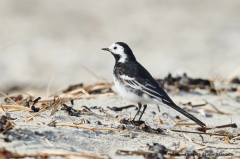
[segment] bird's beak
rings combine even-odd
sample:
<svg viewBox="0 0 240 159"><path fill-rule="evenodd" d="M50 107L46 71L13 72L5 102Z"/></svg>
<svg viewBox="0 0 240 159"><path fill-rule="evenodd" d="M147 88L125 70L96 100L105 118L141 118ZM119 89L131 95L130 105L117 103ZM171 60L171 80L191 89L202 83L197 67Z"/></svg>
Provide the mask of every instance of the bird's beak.
<svg viewBox="0 0 240 159"><path fill-rule="evenodd" d="M109 51L111 50L108 48L102 48L102 50Z"/></svg>

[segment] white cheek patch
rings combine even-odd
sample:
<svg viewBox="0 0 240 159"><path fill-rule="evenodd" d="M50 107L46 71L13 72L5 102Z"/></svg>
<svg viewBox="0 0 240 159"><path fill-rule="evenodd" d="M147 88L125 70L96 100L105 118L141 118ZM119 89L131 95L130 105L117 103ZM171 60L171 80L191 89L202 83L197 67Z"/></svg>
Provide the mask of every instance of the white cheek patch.
<svg viewBox="0 0 240 159"><path fill-rule="evenodd" d="M127 55L125 53L121 53L123 54L120 54L120 58L118 62L124 63L125 61L126 63Z"/></svg>
<svg viewBox="0 0 240 159"><path fill-rule="evenodd" d="M127 56L124 52L124 48L121 46L117 44L112 44L109 48L113 54L121 56L120 57L118 61L119 62L123 63L126 62ZM113 49L116 47L118 49Z"/></svg>

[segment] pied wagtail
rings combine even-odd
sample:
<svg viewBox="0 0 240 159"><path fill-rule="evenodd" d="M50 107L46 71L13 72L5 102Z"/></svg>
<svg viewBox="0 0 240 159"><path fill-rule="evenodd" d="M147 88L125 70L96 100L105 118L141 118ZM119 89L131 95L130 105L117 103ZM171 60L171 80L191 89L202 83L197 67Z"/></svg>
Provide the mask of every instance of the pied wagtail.
<svg viewBox="0 0 240 159"><path fill-rule="evenodd" d="M206 127L206 125L198 119L181 108L175 104L167 94L161 87L153 78L147 70L139 63L137 61L132 51L128 45L122 42L117 42L113 44L108 48L101 49L103 50L111 52L115 59L115 65L113 70L114 76L114 82L117 89L119 93L122 97L131 101L131 102L138 103L139 108L136 114L133 119L134 120L139 112L142 106L144 107L139 119L140 120L144 112L147 107L147 104L162 104L167 105L174 109L195 122L202 127Z"/></svg>

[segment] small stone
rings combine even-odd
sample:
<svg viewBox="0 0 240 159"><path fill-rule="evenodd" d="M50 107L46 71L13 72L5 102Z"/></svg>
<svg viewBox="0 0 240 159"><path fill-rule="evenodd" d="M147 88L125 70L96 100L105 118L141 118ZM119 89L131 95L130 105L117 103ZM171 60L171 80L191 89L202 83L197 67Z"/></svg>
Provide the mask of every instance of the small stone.
<svg viewBox="0 0 240 159"><path fill-rule="evenodd" d="M96 123L97 125L101 125L103 124L99 121L97 121Z"/></svg>
<svg viewBox="0 0 240 159"><path fill-rule="evenodd" d="M4 138L4 141L6 142L10 142L12 141L7 138Z"/></svg>
<svg viewBox="0 0 240 159"><path fill-rule="evenodd" d="M39 136L44 136L44 133L42 133L39 131L40 132L36 131L34 133Z"/></svg>
<svg viewBox="0 0 240 159"><path fill-rule="evenodd" d="M85 120L85 123L89 124L91 123L87 120Z"/></svg>
<svg viewBox="0 0 240 159"><path fill-rule="evenodd" d="M124 118L125 119L121 119L120 122L121 124L125 124L125 125L129 124L129 121Z"/></svg>
<svg viewBox="0 0 240 159"><path fill-rule="evenodd" d="M139 128L144 131L147 132L152 132L152 128L148 126L144 123L140 125Z"/></svg>
<svg viewBox="0 0 240 159"><path fill-rule="evenodd" d="M154 151L162 154L166 154L167 152L166 147L163 145L157 144L159 143L154 143L153 151L154 149Z"/></svg>
<svg viewBox="0 0 240 159"><path fill-rule="evenodd" d="M5 125L7 122L7 120L2 116L0 119L0 124L1 124Z"/></svg>

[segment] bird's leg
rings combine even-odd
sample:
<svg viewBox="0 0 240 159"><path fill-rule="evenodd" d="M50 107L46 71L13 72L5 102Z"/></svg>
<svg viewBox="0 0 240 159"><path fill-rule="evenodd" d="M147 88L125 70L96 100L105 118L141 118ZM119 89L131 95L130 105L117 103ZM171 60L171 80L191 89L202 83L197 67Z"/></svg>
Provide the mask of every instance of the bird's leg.
<svg viewBox="0 0 240 159"><path fill-rule="evenodd" d="M147 105L142 106L144 107L139 119L139 122L141 118L147 107Z"/></svg>
<svg viewBox="0 0 240 159"><path fill-rule="evenodd" d="M137 112L134 117L133 120L134 121L138 113L139 113L142 106L142 104L140 103L138 103L138 108Z"/></svg>

